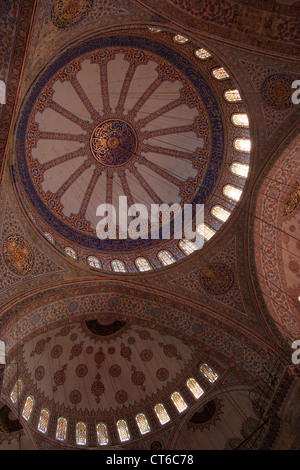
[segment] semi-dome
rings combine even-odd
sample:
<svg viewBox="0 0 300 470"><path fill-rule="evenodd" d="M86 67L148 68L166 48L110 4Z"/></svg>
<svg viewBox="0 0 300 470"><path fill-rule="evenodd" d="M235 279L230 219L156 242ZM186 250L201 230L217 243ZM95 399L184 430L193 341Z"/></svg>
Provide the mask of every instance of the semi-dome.
<svg viewBox="0 0 300 470"><path fill-rule="evenodd" d="M93 448L118 446L123 443L136 443L146 435L153 441L162 428L171 430L184 411L192 411L212 391L224 369L221 365L216 366L214 361L207 353L207 348L201 349L196 341L186 341L182 334L149 321L129 317L127 310L131 305L123 306L124 315L120 315L116 307L122 301L117 297L109 297L106 307L100 308L99 296L95 294L88 300L82 296L50 302L46 307L47 315L41 306L33 311L24 311L18 325L8 324L6 346L10 353L10 363L6 371L6 386L9 390L9 404L12 409L20 408L22 419L33 434L37 433L44 437L49 445L55 447L58 443L72 447L76 445ZM152 307L144 316L162 314L160 307ZM31 321L30 329L26 329L29 317ZM73 320L65 318L71 313ZM22 337L22 346L18 345Z"/></svg>

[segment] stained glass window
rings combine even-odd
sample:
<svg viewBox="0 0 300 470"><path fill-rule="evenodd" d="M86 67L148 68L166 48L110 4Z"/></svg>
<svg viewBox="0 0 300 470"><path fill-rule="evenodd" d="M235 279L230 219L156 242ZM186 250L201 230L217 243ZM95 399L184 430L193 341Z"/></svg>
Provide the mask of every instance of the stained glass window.
<svg viewBox="0 0 300 470"><path fill-rule="evenodd" d="M232 90L227 90L224 94L225 99L230 102L238 102L242 101L239 91L236 89Z"/></svg>
<svg viewBox="0 0 300 470"><path fill-rule="evenodd" d="M217 232L211 228L204 224L200 224L196 229L199 234L203 236L205 240L208 240L213 237L213 235Z"/></svg>
<svg viewBox="0 0 300 470"><path fill-rule="evenodd" d="M200 372L208 379L210 383L214 383L218 378L218 375L206 364L202 364L200 367Z"/></svg>
<svg viewBox="0 0 300 470"><path fill-rule="evenodd" d="M48 410L47 409L43 409L41 412L38 425L38 430L43 433L45 434L47 431L50 415Z"/></svg>
<svg viewBox="0 0 300 470"><path fill-rule="evenodd" d="M157 404L154 408L154 410L161 424L163 425L170 421L170 418L163 404Z"/></svg>
<svg viewBox="0 0 300 470"><path fill-rule="evenodd" d="M0 80L0 104L6 104L6 84L4 80Z"/></svg>
<svg viewBox="0 0 300 470"><path fill-rule="evenodd" d="M208 51L203 48L202 48L195 50L195 56L200 59L204 60L210 58L211 56L211 55Z"/></svg>
<svg viewBox="0 0 300 470"><path fill-rule="evenodd" d="M216 79L221 80L229 78L229 74L227 72L223 67L221 67L214 69L212 72L212 74Z"/></svg>
<svg viewBox="0 0 300 470"><path fill-rule="evenodd" d="M123 262L119 260L113 260L111 264L112 264L112 267L115 272L126 272L126 270L125 266Z"/></svg>
<svg viewBox="0 0 300 470"><path fill-rule="evenodd" d="M86 424L82 422L78 422L76 425L76 444L79 445L86 445Z"/></svg>
<svg viewBox="0 0 300 470"><path fill-rule="evenodd" d="M150 427L147 419L145 415L141 413L139 413L136 417L136 421L138 425L140 431L142 435L146 434L146 433L150 432Z"/></svg>
<svg viewBox="0 0 300 470"><path fill-rule="evenodd" d="M188 240L184 239L182 240L180 240L179 245L180 247L186 255L192 254L197 249L194 243Z"/></svg>
<svg viewBox="0 0 300 470"><path fill-rule="evenodd" d="M214 206L211 211L212 215L222 222L226 222L230 215L230 212L226 210L220 206Z"/></svg>
<svg viewBox="0 0 300 470"><path fill-rule="evenodd" d="M171 398L179 413L181 413L185 410L187 409L187 405L180 393L176 391L177 392L172 393Z"/></svg>
<svg viewBox="0 0 300 470"><path fill-rule="evenodd" d="M23 418L27 421L29 420L33 408L34 402L34 400L32 396L28 396L24 405L24 407L22 413Z"/></svg>
<svg viewBox="0 0 300 470"><path fill-rule="evenodd" d="M233 124L237 127L242 127L249 128L249 119L247 114L241 113L236 113L238 114L233 114L231 119L232 119Z"/></svg>
<svg viewBox="0 0 300 470"><path fill-rule="evenodd" d="M0 341L0 365L5 365L6 363L6 346L4 341Z"/></svg>
<svg viewBox="0 0 300 470"><path fill-rule="evenodd" d="M182 35L178 34L177 33L174 37L173 35L173 40L178 43L182 43L181 44L185 43L189 41L189 39Z"/></svg>
<svg viewBox="0 0 300 470"><path fill-rule="evenodd" d="M135 262L139 270L139 271L143 272L151 270L152 268L148 260L140 257L141 258L137 258Z"/></svg>
<svg viewBox="0 0 300 470"><path fill-rule="evenodd" d="M237 163L239 162L234 162L231 166L230 168L232 172L236 175L247 179L249 171L249 166L245 164Z"/></svg>
<svg viewBox="0 0 300 470"><path fill-rule="evenodd" d="M204 391L198 383L194 378L189 378L186 383L187 386L197 400L199 398L204 394Z"/></svg>
<svg viewBox="0 0 300 470"><path fill-rule="evenodd" d="M65 248L65 253L69 256L75 259L77 259L77 255L74 249L73 249L69 247Z"/></svg>
<svg viewBox="0 0 300 470"><path fill-rule="evenodd" d="M129 430L127 424L125 420L119 420L117 423L117 427L121 443L122 442L124 442L130 440L130 435Z"/></svg>
<svg viewBox="0 0 300 470"><path fill-rule="evenodd" d="M162 29L158 27L149 27L148 30L153 33L157 33L161 31L162 31Z"/></svg>
<svg viewBox="0 0 300 470"><path fill-rule="evenodd" d="M88 260L88 264L92 267L99 269L101 269L101 264L98 258L97 258L93 256L89 256L87 262Z"/></svg>
<svg viewBox="0 0 300 470"><path fill-rule="evenodd" d="M54 243L54 239L52 235L49 233L45 233L44 235L48 240L49 241L52 243Z"/></svg>
<svg viewBox="0 0 300 470"><path fill-rule="evenodd" d="M66 439L67 431L67 421L64 417L60 417L57 422L56 437L57 440L63 441Z"/></svg>
<svg viewBox="0 0 300 470"><path fill-rule="evenodd" d="M107 426L103 423L99 423L96 428L97 434L98 444L101 445L108 445L108 437Z"/></svg>
<svg viewBox="0 0 300 470"><path fill-rule="evenodd" d="M10 395L10 398L13 403L16 403L18 400L22 391L23 387L23 383L21 379L18 379Z"/></svg>
<svg viewBox="0 0 300 470"><path fill-rule="evenodd" d="M169 265L175 262L175 258L172 256L170 252L166 251L161 251L158 253L158 257L162 264L165 266Z"/></svg>
<svg viewBox="0 0 300 470"><path fill-rule="evenodd" d="M223 189L223 194L231 200L238 202L241 196L242 192L243 191L231 185L226 185Z"/></svg>
<svg viewBox="0 0 300 470"><path fill-rule="evenodd" d="M234 140L234 148L238 151L246 152L250 152L251 148L251 141L250 139L242 138L238 138Z"/></svg>

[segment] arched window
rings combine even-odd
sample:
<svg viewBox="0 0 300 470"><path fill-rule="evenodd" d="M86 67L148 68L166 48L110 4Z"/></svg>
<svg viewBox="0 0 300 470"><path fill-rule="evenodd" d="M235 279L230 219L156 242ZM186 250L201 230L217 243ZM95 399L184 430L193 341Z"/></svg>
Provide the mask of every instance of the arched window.
<svg viewBox="0 0 300 470"><path fill-rule="evenodd" d="M226 210L220 206L214 206L211 211L212 215L222 222L226 222L230 215L230 212Z"/></svg>
<svg viewBox="0 0 300 470"><path fill-rule="evenodd" d="M162 31L162 29L158 27L148 27L148 30L153 33L157 33Z"/></svg>
<svg viewBox="0 0 300 470"><path fill-rule="evenodd" d="M141 413L139 413L136 417L136 421L137 423L141 434L143 435L149 432L150 432L150 427L147 419L145 415Z"/></svg>
<svg viewBox="0 0 300 470"><path fill-rule="evenodd" d="M221 67L213 69L212 74L217 80L221 80L229 78L229 74L227 72L223 67Z"/></svg>
<svg viewBox="0 0 300 470"><path fill-rule="evenodd" d="M43 409L41 412L38 425L38 430L44 434L47 432L50 415L49 411L47 409Z"/></svg>
<svg viewBox="0 0 300 470"><path fill-rule="evenodd" d="M208 379L210 383L214 383L218 378L218 375L206 364L201 364L200 368L200 372Z"/></svg>
<svg viewBox="0 0 300 470"><path fill-rule="evenodd" d="M194 378L189 378L186 383L187 386L196 399L199 399L204 393L203 389L201 387L198 383Z"/></svg>
<svg viewBox="0 0 300 470"><path fill-rule="evenodd" d="M97 436L98 444L101 445L108 445L108 437L107 426L103 423L99 423L96 427Z"/></svg>
<svg viewBox="0 0 300 470"><path fill-rule="evenodd" d="M187 405L180 393L176 391L172 393L171 398L179 413L181 413L187 409Z"/></svg>
<svg viewBox="0 0 300 470"><path fill-rule="evenodd" d="M229 90L225 91L224 95L225 99L229 102L241 102L242 100L239 91L236 89L232 90Z"/></svg>
<svg viewBox="0 0 300 470"><path fill-rule="evenodd" d="M170 418L163 404L159 403L154 408L154 410L161 424L163 425L170 421Z"/></svg>
<svg viewBox="0 0 300 470"><path fill-rule="evenodd" d="M137 268L138 266L139 271L143 272L151 270L152 268L148 260L144 258L140 257L135 260L135 261Z"/></svg>
<svg viewBox="0 0 300 470"><path fill-rule="evenodd" d="M0 104L6 104L6 82L5 84L4 80L0 80Z"/></svg>
<svg viewBox="0 0 300 470"><path fill-rule="evenodd" d="M99 269L101 269L101 264L99 260L99 259L94 256L89 256L87 260L89 265L89 266Z"/></svg>
<svg viewBox="0 0 300 470"><path fill-rule="evenodd" d="M179 241L179 246L186 255L192 254L193 252L197 250L197 249L194 243L188 240L184 239Z"/></svg>
<svg viewBox="0 0 300 470"><path fill-rule="evenodd" d="M6 363L6 347L5 342L0 340L0 365L5 365Z"/></svg>
<svg viewBox="0 0 300 470"><path fill-rule="evenodd" d="M111 264L113 269L113 271L118 272L126 272L126 270L125 266L123 262L119 260L113 260Z"/></svg>
<svg viewBox="0 0 300 470"><path fill-rule="evenodd" d="M243 191L231 185L226 185L223 189L223 194L231 200L238 202L241 196L242 192Z"/></svg>
<svg viewBox="0 0 300 470"><path fill-rule="evenodd" d="M183 44L188 42L189 40L189 39L182 35L178 34L177 34L173 36L173 40L178 43Z"/></svg>
<svg viewBox="0 0 300 470"><path fill-rule="evenodd" d="M175 262L175 258L171 255L171 253L167 251L160 251L157 256L163 265L166 266L171 264Z"/></svg>
<svg viewBox="0 0 300 470"><path fill-rule="evenodd" d="M200 48L196 50L195 49L195 53L194 51L196 57L202 60L204 60L208 59L212 57L210 53L206 50L204 48Z"/></svg>
<svg viewBox="0 0 300 470"><path fill-rule="evenodd" d="M77 255L74 249L70 248L71 247L66 247L65 249L65 253L69 256L73 258L73 259L77 259Z"/></svg>
<svg viewBox="0 0 300 470"><path fill-rule="evenodd" d="M48 233L44 233L44 235L48 240L49 242L53 244L54 243L54 239L52 235L51 234L47 232Z"/></svg>
<svg viewBox="0 0 300 470"><path fill-rule="evenodd" d="M10 395L10 398L13 403L16 403L18 400L21 394L23 387L23 383L21 379L18 379Z"/></svg>
<svg viewBox="0 0 300 470"><path fill-rule="evenodd" d="M237 113L232 115L231 119L233 123L236 127L240 127L249 128L249 119L247 114L243 113Z"/></svg>
<svg viewBox="0 0 300 470"><path fill-rule="evenodd" d="M211 228L204 224L200 224L196 229L199 234L204 237L205 240L208 240L213 237L213 235L217 232Z"/></svg>
<svg viewBox="0 0 300 470"><path fill-rule="evenodd" d="M251 149L251 141L250 139L242 138L236 138L234 141L234 148L238 151L249 153Z"/></svg>
<svg viewBox="0 0 300 470"><path fill-rule="evenodd" d="M34 402L34 400L32 396L28 396L24 405L24 407L22 412L22 416L27 422L29 419L33 408Z"/></svg>
<svg viewBox="0 0 300 470"><path fill-rule="evenodd" d="M57 440L63 441L66 439L67 433L67 421L64 417L60 417L57 422L56 437Z"/></svg>
<svg viewBox="0 0 300 470"><path fill-rule="evenodd" d="M117 427L121 443L122 442L124 442L130 440L131 437L130 436L129 430L127 424L125 420L119 420L117 423Z"/></svg>
<svg viewBox="0 0 300 470"><path fill-rule="evenodd" d="M86 424L82 422L78 422L76 425L76 444L79 445L86 445Z"/></svg>
<svg viewBox="0 0 300 470"><path fill-rule="evenodd" d="M243 178L247 178L248 176L249 170L249 166L245 164L237 163L239 162L235 162L231 165L230 169L232 172L234 174Z"/></svg>

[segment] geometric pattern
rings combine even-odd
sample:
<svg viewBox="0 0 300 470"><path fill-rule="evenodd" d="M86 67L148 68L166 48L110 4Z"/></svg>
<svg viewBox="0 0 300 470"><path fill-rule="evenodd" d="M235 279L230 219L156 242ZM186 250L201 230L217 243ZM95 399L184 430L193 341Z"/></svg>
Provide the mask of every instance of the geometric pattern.
<svg viewBox="0 0 300 470"><path fill-rule="evenodd" d="M53 6L51 13L51 19L54 25L58 28L67 28L77 23L87 16L89 12L93 6L93 0L79 0L75 1L63 0L56 0Z"/></svg>
<svg viewBox="0 0 300 470"><path fill-rule="evenodd" d="M2 250L4 259L7 265L11 271L18 275L25 275L30 272L33 266L34 260L34 256L33 251L28 243L22 236L15 234L7 236L4 241Z"/></svg>
<svg viewBox="0 0 300 470"><path fill-rule="evenodd" d="M261 92L263 100L269 105L275 108L279 109L283 109L288 108L292 106L291 95L291 88L292 82L291 78L285 75L281 74L275 74L266 78L263 83L261 88Z"/></svg>
<svg viewBox="0 0 300 470"><path fill-rule="evenodd" d="M215 295L219 295L224 293L228 291L231 287L233 283L234 279L232 271L227 265L218 263L214 263L206 266L200 273L200 281L203 287L207 292Z"/></svg>
<svg viewBox="0 0 300 470"><path fill-rule="evenodd" d="M128 123L118 120L109 120L100 123L93 131L90 144L92 153L96 160L105 165L112 166L116 166L124 164L132 158L136 149L136 138L134 130Z"/></svg>

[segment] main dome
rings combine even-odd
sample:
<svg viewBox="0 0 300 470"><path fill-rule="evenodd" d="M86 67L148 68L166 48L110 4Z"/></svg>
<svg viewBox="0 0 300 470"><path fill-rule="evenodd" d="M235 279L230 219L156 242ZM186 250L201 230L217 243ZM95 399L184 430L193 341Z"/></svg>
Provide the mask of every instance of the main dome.
<svg viewBox="0 0 300 470"><path fill-rule="evenodd" d="M178 240L128 239L99 239L96 232L97 222L97 207L101 204L112 204L118 210L120 196L126 196L129 206L136 203L145 205L149 211L152 204L209 204L221 197L219 184L226 173L229 181L228 161L234 154L231 140L230 153L226 147L226 110L229 103L222 96L225 89L234 88L233 83L212 82L211 67L216 64L213 58L200 68L192 44L188 46L175 43L169 33L152 34L148 31L107 34L73 46L47 66L30 90L20 116L17 134L17 147L16 164L19 175L19 187L23 203L43 232L50 234L60 247L70 247L82 258L92 255L101 258L102 264L108 266L117 253L130 271L134 271L134 258L139 255L152 257L152 267L160 267L154 258L159 250L171 249L177 260L185 254L178 249ZM240 112L244 107L240 102L233 108ZM232 208L232 201L227 201L226 209ZM216 220L214 230L221 225Z"/></svg>

